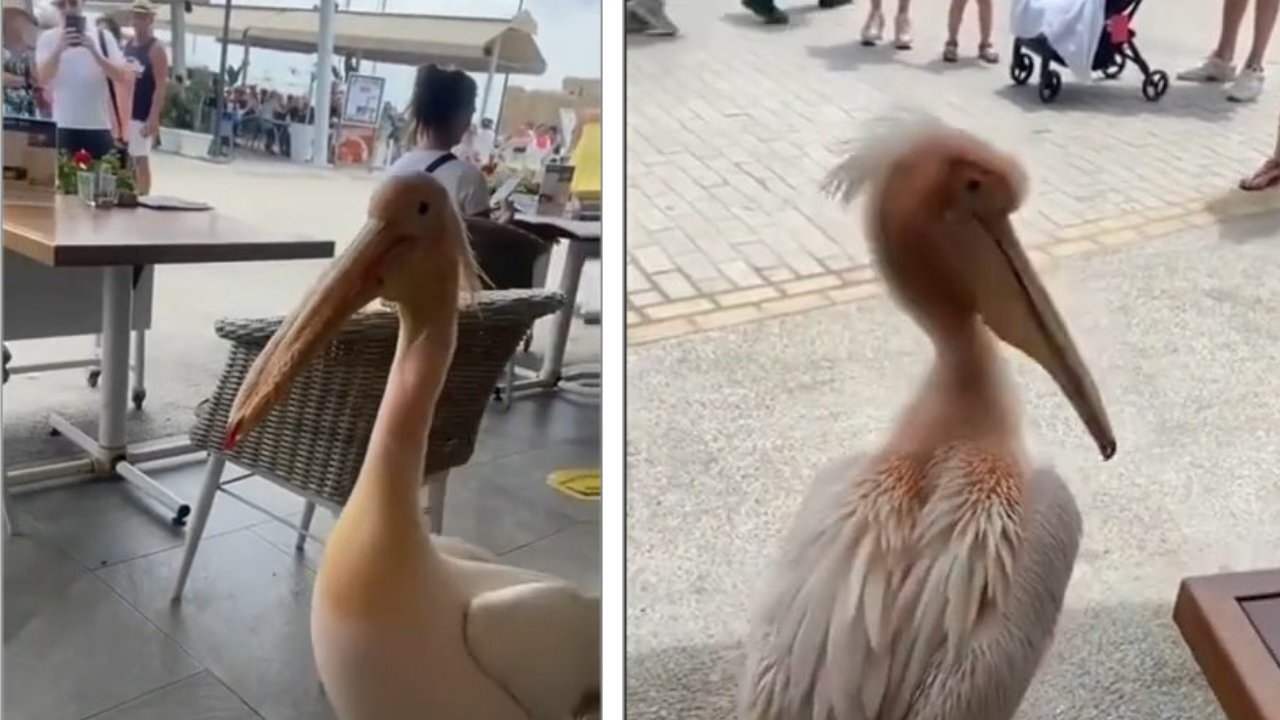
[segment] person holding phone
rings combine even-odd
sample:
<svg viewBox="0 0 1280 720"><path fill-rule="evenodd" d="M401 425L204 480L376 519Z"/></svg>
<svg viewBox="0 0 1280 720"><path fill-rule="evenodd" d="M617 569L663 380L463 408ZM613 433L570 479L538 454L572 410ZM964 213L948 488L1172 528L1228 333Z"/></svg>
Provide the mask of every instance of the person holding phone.
<svg viewBox="0 0 1280 720"><path fill-rule="evenodd" d="M35 44L36 69L39 82L52 93L52 117L57 126L57 148L70 154L83 150L98 160L116 149L112 129L112 106L110 82L128 83L132 73L116 40L111 34L100 30L87 31L83 0L54 0L52 5L62 18L61 24L42 33Z"/></svg>

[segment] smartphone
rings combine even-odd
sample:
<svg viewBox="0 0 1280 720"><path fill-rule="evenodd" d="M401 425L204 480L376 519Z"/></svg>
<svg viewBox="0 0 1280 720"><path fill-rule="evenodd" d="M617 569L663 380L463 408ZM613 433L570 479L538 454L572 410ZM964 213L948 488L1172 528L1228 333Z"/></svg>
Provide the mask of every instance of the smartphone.
<svg viewBox="0 0 1280 720"><path fill-rule="evenodd" d="M65 29L78 33L83 36L85 29L85 17L81 15L68 15L65 19Z"/></svg>

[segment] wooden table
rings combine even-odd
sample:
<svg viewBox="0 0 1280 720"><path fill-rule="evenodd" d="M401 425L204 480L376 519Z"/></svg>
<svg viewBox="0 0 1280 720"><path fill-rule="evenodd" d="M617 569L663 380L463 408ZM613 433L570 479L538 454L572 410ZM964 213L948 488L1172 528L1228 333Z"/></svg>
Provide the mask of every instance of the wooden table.
<svg viewBox="0 0 1280 720"><path fill-rule="evenodd" d="M7 193L4 199L3 241L5 249L52 268L96 268L103 274L100 406L98 434L94 439L57 414L50 416L51 426L86 453L86 459L17 469L6 474L6 483L22 484L72 476L102 477L120 476L173 510L173 522L181 526L190 512L189 506L145 475L136 464L190 452L185 439L154 442L128 447L124 436L128 405L129 339L135 273L154 265L328 258L334 255L334 243L298 236L273 236L248 224L215 212L160 211L143 208L96 210L74 197Z"/></svg>
<svg viewBox="0 0 1280 720"><path fill-rule="evenodd" d="M1189 578L1182 581L1174 607L1174 620L1228 718L1232 720L1280 720L1280 568L1268 570Z"/></svg>
<svg viewBox="0 0 1280 720"><path fill-rule="evenodd" d="M565 265L557 290L565 295L566 303L555 315L552 336L546 355L537 374L512 383L511 391L554 389L561 386L562 381L570 380L577 382L599 380L599 373L582 373L567 379L563 374L563 362L575 308L582 271L587 260L601 257L602 226L600 221L584 221L560 217L519 214L515 219L520 223L555 228L560 239L568 243Z"/></svg>

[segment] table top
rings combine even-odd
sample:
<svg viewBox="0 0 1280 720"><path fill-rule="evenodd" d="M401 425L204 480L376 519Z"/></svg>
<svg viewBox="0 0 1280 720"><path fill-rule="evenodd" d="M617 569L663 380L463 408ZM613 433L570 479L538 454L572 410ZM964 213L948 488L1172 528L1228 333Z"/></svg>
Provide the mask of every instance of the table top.
<svg viewBox="0 0 1280 720"><path fill-rule="evenodd" d="M50 267L91 267L331 258L334 254L335 243L297 235L273 235L242 221L211 211L161 211L144 208L94 209L75 196L5 193L3 212L3 247Z"/></svg>
<svg viewBox="0 0 1280 720"><path fill-rule="evenodd" d="M1174 606L1174 621L1228 718L1232 720L1272 720L1280 716L1280 610L1280 568L1240 573L1231 573L1183 579Z"/></svg>
<svg viewBox="0 0 1280 720"><path fill-rule="evenodd" d="M551 225L566 231L569 235L568 239L590 242L600 242L602 233L600 220L587 221L555 216L548 216L520 213L514 217L523 222Z"/></svg>

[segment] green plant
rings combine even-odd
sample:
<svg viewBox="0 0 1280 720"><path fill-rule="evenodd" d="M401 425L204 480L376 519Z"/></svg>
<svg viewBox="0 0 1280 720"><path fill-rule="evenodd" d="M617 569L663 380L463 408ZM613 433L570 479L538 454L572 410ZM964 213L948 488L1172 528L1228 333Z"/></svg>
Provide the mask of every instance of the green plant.
<svg viewBox="0 0 1280 720"><path fill-rule="evenodd" d="M56 173L58 189L64 194L76 194L78 186L78 176L80 172L97 172L106 171L115 176L117 192L123 195L131 195L136 193L136 187L132 171L126 167L117 153L113 151L102 159L95 161L85 150L79 150L71 155L62 150L59 154Z"/></svg>
<svg viewBox="0 0 1280 720"><path fill-rule="evenodd" d="M215 73L207 68L191 68L186 82L172 82L167 85L165 101L161 111L161 124L167 127L185 130L195 130L205 100L213 95L214 87Z"/></svg>

